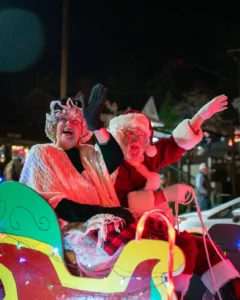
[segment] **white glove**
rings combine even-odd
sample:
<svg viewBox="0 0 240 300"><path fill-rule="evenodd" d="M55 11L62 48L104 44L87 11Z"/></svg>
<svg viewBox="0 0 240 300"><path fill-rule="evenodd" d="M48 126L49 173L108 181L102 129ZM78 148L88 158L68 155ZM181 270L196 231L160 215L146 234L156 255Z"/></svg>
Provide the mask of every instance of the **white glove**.
<svg viewBox="0 0 240 300"><path fill-rule="evenodd" d="M204 120L211 118L214 114L222 111L228 108L227 106L228 104L228 100L227 102L228 97L225 95L221 95L216 97L215 98L206 104L200 109L198 113L202 118Z"/></svg>
<svg viewBox="0 0 240 300"><path fill-rule="evenodd" d="M184 184L177 184L164 188L163 190L164 197L165 197L167 202L177 202L181 204L188 203L190 203L195 197L195 193L192 187L188 185Z"/></svg>

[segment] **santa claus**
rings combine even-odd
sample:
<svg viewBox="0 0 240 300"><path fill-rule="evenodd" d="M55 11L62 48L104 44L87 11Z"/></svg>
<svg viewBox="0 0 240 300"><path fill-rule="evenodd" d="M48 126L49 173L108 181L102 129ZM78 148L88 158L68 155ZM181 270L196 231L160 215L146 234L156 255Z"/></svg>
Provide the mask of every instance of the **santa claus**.
<svg viewBox="0 0 240 300"><path fill-rule="evenodd" d="M194 193L193 189L186 185L176 185L166 188L162 191L159 191L160 183L160 178L158 172L161 168L178 161L186 151L191 149L201 141L203 136L201 128L202 123L216 113L227 109L227 98L224 94L217 97L202 107L198 113L190 120L184 120L174 129L171 138L160 139L157 143L152 144L153 131L150 120L144 115L137 111L130 111L111 120L109 126L110 131L122 148L124 155L124 161L115 173L114 182L117 195L121 205L140 215L146 211L157 207L161 207L171 216L171 212L167 202L184 202L190 198ZM176 233L176 244L184 251L186 258L186 264L184 273L174 278L175 289L183 296L186 292L188 288L190 280L193 274L199 275L207 288L214 296L219 290L223 299L239 299L236 295L236 289L239 281L233 280L240 275L230 261L220 258L215 249L219 251L224 258L224 255L217 245L213 244L207 239L207 244L205 248L203 239L192 235L186 232L181 233ZM159 238L167 241L167 229L163 226L159 231ZM206 247L209 254L212 270L210 270L206 254Z"/></svg>

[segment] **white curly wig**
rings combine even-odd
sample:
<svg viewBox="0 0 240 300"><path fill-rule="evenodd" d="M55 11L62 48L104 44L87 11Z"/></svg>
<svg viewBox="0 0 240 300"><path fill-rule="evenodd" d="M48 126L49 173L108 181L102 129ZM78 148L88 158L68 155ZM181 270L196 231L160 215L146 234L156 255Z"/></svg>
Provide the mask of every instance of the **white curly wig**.
<svg viewBox="0 0 240 300"><path fill-rule="evenodd" d="M84 143L88 141L91 137L92 136L92 132L88 130L86 120L84 119L81 107L79 107L82 103L78 100L74 100L70 98L66 98L68 99L56 100L52 101L50 104L50 113L47 113L46 116L45 128L45 132L48 138L53 142L55 142L56 130L57 124L60 117L64 115L67 111L72 110L78 115L79 115L82 121L83 130L83 134L81 137L81 142Z"/></svg>

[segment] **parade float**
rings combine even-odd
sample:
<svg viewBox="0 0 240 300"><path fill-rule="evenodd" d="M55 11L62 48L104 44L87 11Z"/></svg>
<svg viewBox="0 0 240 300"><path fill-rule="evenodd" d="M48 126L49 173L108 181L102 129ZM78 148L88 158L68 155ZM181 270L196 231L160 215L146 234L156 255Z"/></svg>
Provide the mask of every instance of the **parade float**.
<svg viewBox="0 0 240 300"><path fill-rule="evenodd" d="M40 196L36 192L25 186L16 182L5 182L0 185L0 278L5 296L3 296L5 300L20 300L45 299L49 300L62 299L147 299L155 300L177 299L174 292L173 277L180 274L184 268L185 259L183 253L174 243L175 236L173 228L169 228L172 233L170 243L165 241L142 239L141 235L147 215L143 216L139 221L136 234L136 239L126 244L120 255L108 276L103 278L88 278L79 276L73 261L63 248L63 240L57 216L51 206Z"/></svg>

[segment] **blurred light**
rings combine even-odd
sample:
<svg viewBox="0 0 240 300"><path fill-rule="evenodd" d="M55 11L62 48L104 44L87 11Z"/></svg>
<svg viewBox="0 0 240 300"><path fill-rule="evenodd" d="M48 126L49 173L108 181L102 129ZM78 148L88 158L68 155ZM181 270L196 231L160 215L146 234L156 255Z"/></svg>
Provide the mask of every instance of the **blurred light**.
<svg viewBox="0 0 240 300"><path fill-rule="evenodd" d="M33 13L33 12L19 8L6 8L0 10L0 47L1 59L0 72L18 72L26 69L35 64L42 54L43 52L45 41L43 28L42 23L38 16Z"/></svg>
<svg viewBox="0 0 240 300"><path fill-rule="evenodd" d="M207 132L203 132L203 133L205 137L209 137L209 133Z"/></svg>
<svg viewBox="0 0 240 300"><path fill-rule="evenodd" d="M58 254L59 253L59 249L55 247L53 250L54 255L55 254Z"/></svg>
<svg viewBox="0 0 240 300"><path fill-rule="evenodd" d="M240 251L240 241L237 241L236 245L238 250Z"/></svg>

